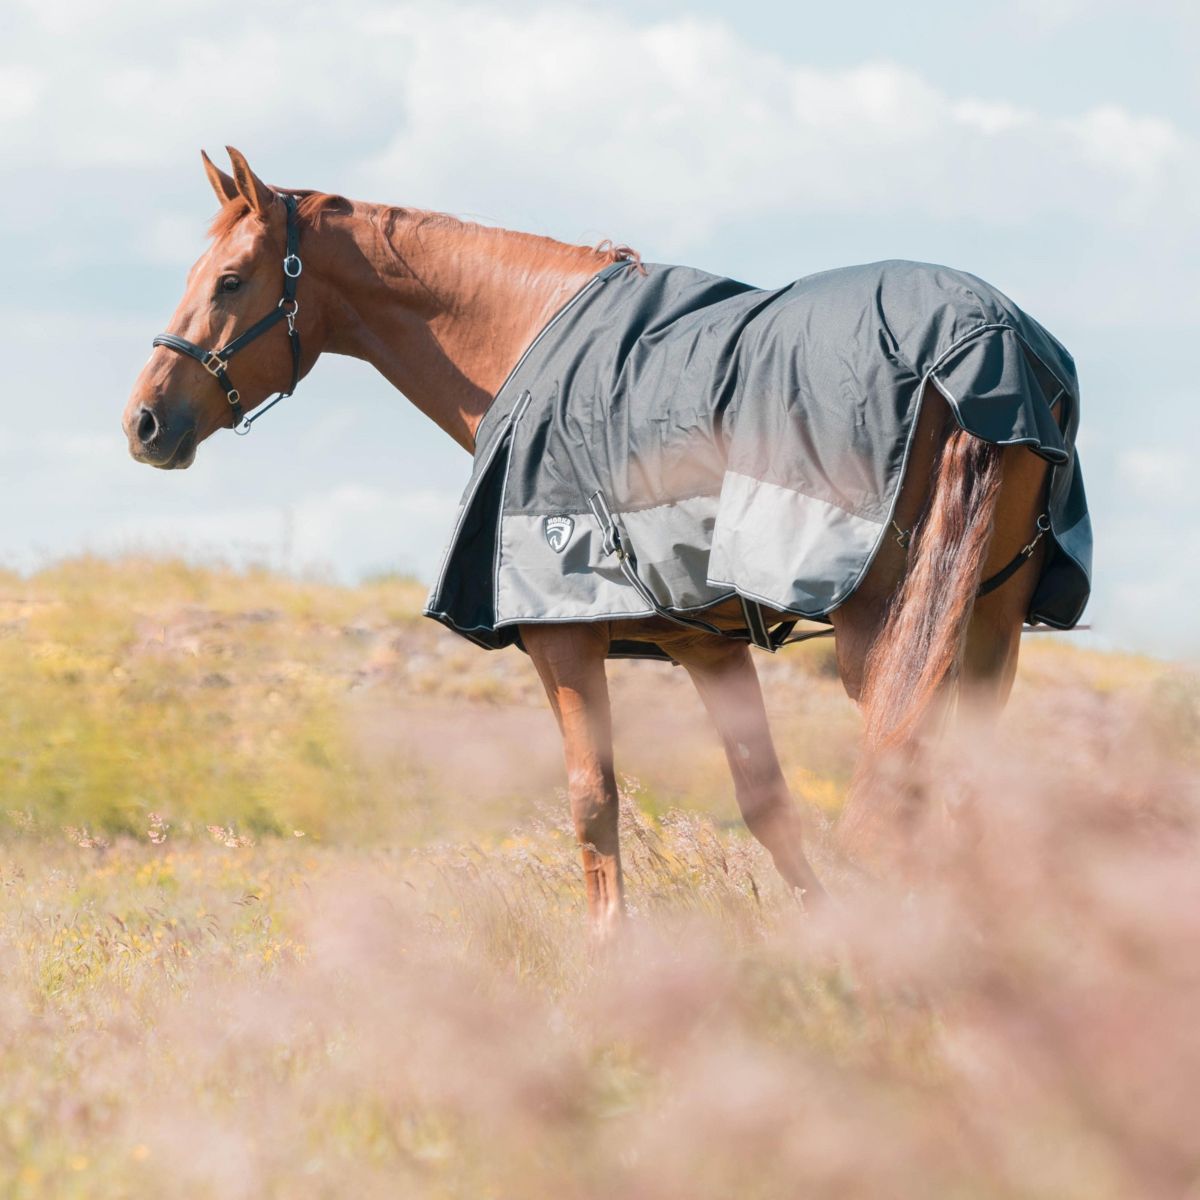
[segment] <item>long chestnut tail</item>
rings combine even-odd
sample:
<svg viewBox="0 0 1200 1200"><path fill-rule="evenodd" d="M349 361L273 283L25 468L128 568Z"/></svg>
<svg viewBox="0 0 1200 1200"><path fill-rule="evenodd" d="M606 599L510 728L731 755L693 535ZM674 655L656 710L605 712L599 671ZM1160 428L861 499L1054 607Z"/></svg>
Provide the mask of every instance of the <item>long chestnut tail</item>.
<svg viewBox="0 0 1200 1200"><path fill-rule="evenodd" d="M865 718L868 759L883 751L907 745L925 724L934 706L942 702L959 674L966 636L991 538L1001 480L1002 450L956 427L941 448L925 513L913 532L907 573L893 598L885 623L867 658L862 703Z"/></svg>

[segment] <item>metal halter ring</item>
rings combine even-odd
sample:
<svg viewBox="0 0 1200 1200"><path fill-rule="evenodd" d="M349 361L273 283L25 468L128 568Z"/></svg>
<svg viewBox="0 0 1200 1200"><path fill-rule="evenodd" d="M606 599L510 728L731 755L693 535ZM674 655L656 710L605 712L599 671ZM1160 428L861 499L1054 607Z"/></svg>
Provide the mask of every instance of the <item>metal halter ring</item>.
<svg viewBox="0 0 1200 1200"><path fill-rule="evenodd" d="M286 318L289 334L294 334L295 320L300 310L299 302L294 297L290 299L286 297L280 299L278 307L283 308L290 303L291 309L285 309Z"/></svg>
<svg viewBox="0 0 1200 1200"><path fill-rule="evenodd" d="M1043 536L1051 530L1051 525L1048 513L1043 513L1038 516L1036 523L1036 535L1030 543L1024 547L1020 553L1025 556L1029 556L1041 540Z"/></svg>
<svg viewBox="0 0 1200 1200"><path fill-rule="evenodd" d="M284 274L290 278L298 278L302 272L302 263L297 254L292 253L285 256L283 263L283 268Z"/></svg>

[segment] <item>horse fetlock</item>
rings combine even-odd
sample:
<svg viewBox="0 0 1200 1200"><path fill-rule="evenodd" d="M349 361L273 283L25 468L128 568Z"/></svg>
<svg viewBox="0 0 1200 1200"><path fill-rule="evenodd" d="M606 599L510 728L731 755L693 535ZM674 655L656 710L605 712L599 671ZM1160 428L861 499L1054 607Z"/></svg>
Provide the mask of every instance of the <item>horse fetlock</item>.
<svg viewBox="0 0 1200 1200"><path fill-rule="evenodd" d="M612 936L620 925L625 914L623 875L618 851L608 854L599 852L594 845L584 844L582 854L588 910L592 931L604 940Z"/></svg>

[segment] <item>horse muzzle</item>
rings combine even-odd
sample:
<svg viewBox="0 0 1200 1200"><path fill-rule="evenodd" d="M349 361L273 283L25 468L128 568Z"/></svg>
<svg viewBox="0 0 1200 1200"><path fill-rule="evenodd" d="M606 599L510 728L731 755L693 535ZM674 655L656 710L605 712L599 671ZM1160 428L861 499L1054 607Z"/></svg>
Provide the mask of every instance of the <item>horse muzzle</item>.
<svg viewBox="0 0 1200 1200"><path fill-rule="evenodd" d="M195 422L191 418L166 422L150 408L142 405L131 414L126 426L131 456L137 461L163 469L184 469L191 465L196 453L197 441Z"/></svg>

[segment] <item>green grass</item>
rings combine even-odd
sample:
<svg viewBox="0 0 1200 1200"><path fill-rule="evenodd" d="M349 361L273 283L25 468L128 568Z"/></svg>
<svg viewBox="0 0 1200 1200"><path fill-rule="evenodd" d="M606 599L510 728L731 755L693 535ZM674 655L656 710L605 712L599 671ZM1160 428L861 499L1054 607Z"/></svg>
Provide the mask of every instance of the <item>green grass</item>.
<svg viewBox="0 0 1200 1200"><path fill-rule="evenodd" d="M144 836L151 812L162 815L180 833L219 824L256 837L303 833L338 841L407 840L503 829L559 781L555 737L535 674L518 650L487 654L419 617L424 591L408 580L384 578L358 588L142 559L113 562L90 558L65 562L28 578L0 575L0 822L56 833L66 825L104 836ZM612 669L620 768L639 780L641 805L657 815L684 804L732 821L728 777L719 748L682 673L664 665L622 663ZM852 769L859 721L831 670L831 647L817 643L762 662L764 685L790 780L815 808L835 813ZM1067 677L1099 693L1155 684L1184 732L1196 705L1189 691L1163 665L1126 656L1087 655L1060 644L1031 645L1025 677L1034 688ZM448 779L444 764L478 759L471 779Z"/></svg>

